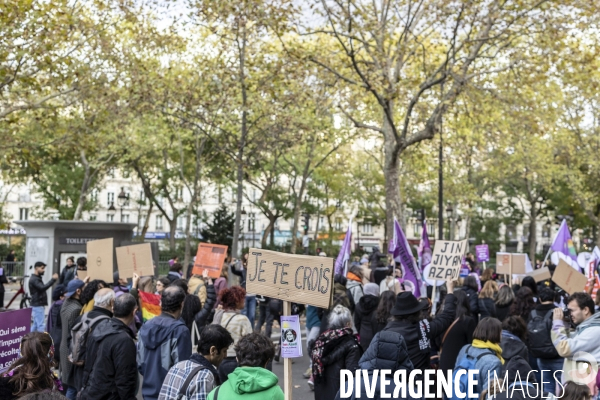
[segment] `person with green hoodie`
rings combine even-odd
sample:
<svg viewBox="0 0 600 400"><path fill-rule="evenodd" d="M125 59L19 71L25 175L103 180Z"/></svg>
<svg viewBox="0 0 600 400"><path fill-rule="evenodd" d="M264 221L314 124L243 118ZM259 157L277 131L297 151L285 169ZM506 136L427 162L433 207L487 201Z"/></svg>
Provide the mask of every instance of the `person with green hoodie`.
<svg viewBox="0 0 600 400"><path fill-rule="evenodd" d="M236 357L239 366L229 375L227 382L211 391L206 400L284 400L284 394L278 383L278 379L276 375L265 368L268 363L275 356L275 349L271 340L264 335L257 333L251 333L241 337L235 346Z"/></svg>

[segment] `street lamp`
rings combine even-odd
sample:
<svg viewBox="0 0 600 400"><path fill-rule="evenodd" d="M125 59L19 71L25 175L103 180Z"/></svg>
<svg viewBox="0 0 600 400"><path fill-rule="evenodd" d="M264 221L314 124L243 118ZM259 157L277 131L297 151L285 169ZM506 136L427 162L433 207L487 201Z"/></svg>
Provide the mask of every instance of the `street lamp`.
<svg viewBox="0 0 600 400"><path fill-rule="evenodd" d="M449 240L452 240L451 234L452 232L452 218L453 208L451 203L449 201L446 210L448 216L449 222Z"/></svg>
<svg viewBox="0 0 600 400"><path fill-rule="evenodd" d="M129 194L125 192L123 187L121 187L121 191L117 197L117 203L120 208L121 222L123 222L123 208L127 205L129 204Z"/></svg>

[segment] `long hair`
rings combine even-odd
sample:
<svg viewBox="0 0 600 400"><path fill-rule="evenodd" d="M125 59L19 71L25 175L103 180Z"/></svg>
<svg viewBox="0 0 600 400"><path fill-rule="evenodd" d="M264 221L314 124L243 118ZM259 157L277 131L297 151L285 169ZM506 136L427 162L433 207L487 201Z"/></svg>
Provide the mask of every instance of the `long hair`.
<svg viewBox="0 0 600 400"><path fill-rule="evenodd" d="M484 285L484 286L479 294L479 298L487 298L494 299L498 291L498 287L496 282L492 280L488 280Z"/></svg>
<svg viewBox="0 0 600 400"><path fill-rule="evenodd" d="M33 393L48 389L51 389L55 386L51 369L53 365L53 341L49 334L44 332L32 332L22 337L20 347L21 357L14 361L7 372L14 371L13 376L9 379L17 391L13 394L18 397L29 393Z"/></svg>
<svg viewBox="0 0 600 400"><path fill-rule="evenodd" d="M458 290L455 294L457 300L457 304L455 318L458 319L462 318L464 316L472 316L471 312L469 298L467 294L466 294L464 290Z"/></svg>
<svg viewBox="0 0 600 400"><path fill-rule="evenodd" d="M386 324L391 315L390 313L395 304L395 300L396 296L394 292L389 290L385 291L381 295L379 303L376 312L376 320L378 324Z"/></svg>
<svg viewBox="0 0 600 400"><path fill-rule="evenodd" d="M511 314L520 316L526 321L528 320L531 312L535 305L533 298L533 294L530 288L526 287L521 287L516 294L516 300L511 307Z"/></svg>
<svg viewBox="0 0 600 400"><path fill-rule="evenodd" d="M499 288L497 296L495 303L496 303L496 306L504 307L508 306L512 304L515 298L515 296L514 292L510 286L508 285L503 285L503 286Z"/></svg>
<svg viewBox="0 0 600 400"><path fill-rule="evenodd" d="M202 309L202 305L198 295L187 294L186 295L182 312L181 317L190 331L191 333L192 327L192 323L193 325L195 315Z"/></svg>
<svg viewBox="0 0 600 400"><path fill-rule="evenodd" d="M85 305L91 300L92 300L97 291L101 289L101 288L105 288L109 287L105 281L96 279L91 281L83 288L80 299L81 304Z"/></svg>
<svg viewBox="0 0 600 400"><path fill-rule="evenodd" d="M473 276L469 275L464 279L463 284L464 287L468 287L472 289L476 292L478 292L479 288L476 278Z"/></svg>
<svg viewBox="0 0 600 400"><path fill-rule="evenodd" d="M140 279L138 283L138 289L145 292L149 293L153 293L155 292L155 288L154 284L153 277L147 276L140 278Z"/></svg>

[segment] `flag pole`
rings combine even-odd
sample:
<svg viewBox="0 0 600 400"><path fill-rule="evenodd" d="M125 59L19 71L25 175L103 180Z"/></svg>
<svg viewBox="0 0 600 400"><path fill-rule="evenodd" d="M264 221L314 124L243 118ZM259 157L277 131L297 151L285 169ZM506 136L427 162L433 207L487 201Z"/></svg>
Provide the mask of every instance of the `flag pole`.
<svg viewBox="0 0 600 400"><path fill-rule="evenodd" d="M564 224L566 224L566 220L564 218L559 228L559 229L555 235L555 236L546 255L543 263L542 266L543 268L546 264L546 262L551 252L559 233L560 232L563 225Z"/></svg>

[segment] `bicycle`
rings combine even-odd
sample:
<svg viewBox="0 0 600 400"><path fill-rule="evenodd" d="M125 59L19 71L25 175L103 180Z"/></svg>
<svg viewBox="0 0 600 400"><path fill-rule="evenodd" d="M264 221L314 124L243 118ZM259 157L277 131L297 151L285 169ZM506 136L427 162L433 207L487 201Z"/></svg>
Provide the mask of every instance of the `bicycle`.
<svg viewBox="0 0 600 400"><path fill-rule="evenodd" d="M28 294L24 289L24 278L29 276L25 276L20 279L20 288L15 294L8 304L4 309L8 310L15 299L21 294L22 294L22 298L20 302L20 309L27 308L28 308L30 304L31 298Z"/></svg>

